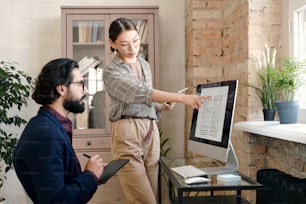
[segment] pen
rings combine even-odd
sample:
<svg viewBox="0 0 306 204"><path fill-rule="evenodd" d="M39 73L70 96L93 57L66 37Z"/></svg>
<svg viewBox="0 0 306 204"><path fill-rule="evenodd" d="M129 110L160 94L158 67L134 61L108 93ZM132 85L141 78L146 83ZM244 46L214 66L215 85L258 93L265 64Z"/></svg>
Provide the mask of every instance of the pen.
<svg viewBox="0 0 306 204"><path fill-rule="evenodd" d="M178 93L185 93L186 91L187 89L188 91L188 87L186 87L182 89L177 92ZM162 105L169 104L169 102L164 102L166 103L162 103L164 104Z"/></svg>
<svg viewBox="0 0 306 204"><path fill-rule="evenodd" d="M83 156L88 157L86 158L91 158L91 156L89 156L89 155L84 153Z"/></svg>
<svg viewBox="0 0 306 204"><path fill-rule="evenodd" d="M185 88L180 90L176 93L185 93L185 91L189 88L187 87Z"/></svg>

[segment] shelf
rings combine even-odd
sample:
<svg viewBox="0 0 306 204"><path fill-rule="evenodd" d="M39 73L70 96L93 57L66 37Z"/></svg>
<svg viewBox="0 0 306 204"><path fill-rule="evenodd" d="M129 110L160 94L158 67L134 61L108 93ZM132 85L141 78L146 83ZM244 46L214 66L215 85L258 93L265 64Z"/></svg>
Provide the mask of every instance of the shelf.
<svg viewBox="0 0 306 204"><path fill-rule="evenodd" d="M184 203L201 204L205 203L214 204L226 203L227 204L252 204L243 198L239 197L238 197L235 195L222 195L220 196L196 196L184 197L183 200ZM176 199L172 199L172 203L175 203Z"/></svg>
<svg viewBox="0 0 306 204"><path fill-rule="evenodd" d="M279 121L245 121L241 122L238 122L233 125L235 129L256 134L273 138L281 139L283 140L295 142L303 144L306 144L306 124L299 123L293 124L280 124Z"/></svg>
<svg viewBox="0 0 306 204"><path fill-rule="evenodd" d="M100 46L105 44L105 42L103 41L99 42L90 42L84 43L74 42L73 45L76 46Z"/></svg>

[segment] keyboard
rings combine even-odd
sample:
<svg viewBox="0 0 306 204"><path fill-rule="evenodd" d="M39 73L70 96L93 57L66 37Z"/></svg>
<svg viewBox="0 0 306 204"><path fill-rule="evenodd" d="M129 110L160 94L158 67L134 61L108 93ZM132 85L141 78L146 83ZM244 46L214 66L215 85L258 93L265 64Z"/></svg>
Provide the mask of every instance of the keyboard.
<svg viewBox="0 0 306 204"><path fill-rule="evenodd" d="M205 171L202 171L202 170L191 165L183 165L185 166L173 167L170 169L173 171L184 178L185 179L193 177L202 176L203 176L207 175Z"/></svg>

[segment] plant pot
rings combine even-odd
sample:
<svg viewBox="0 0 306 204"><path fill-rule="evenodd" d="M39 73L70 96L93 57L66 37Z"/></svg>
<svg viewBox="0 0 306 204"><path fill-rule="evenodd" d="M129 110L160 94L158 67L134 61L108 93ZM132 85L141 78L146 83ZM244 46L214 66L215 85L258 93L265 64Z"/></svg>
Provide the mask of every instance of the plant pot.
<svg viewBox="0 0 306 204"><path fill-rule="evenodd" d="M274 121L275 114L276 110L274 109L263 109L264 122L265 121Z"/></svg>
<svg viewBox="0 0 306 204"><path fill-rule="evenodd" d="M277 111L279 116L280 122L280 124L293 124L297 123L299 107L299 105L297 101L282 102L278 101L279 102L276 102Z"/></svg>

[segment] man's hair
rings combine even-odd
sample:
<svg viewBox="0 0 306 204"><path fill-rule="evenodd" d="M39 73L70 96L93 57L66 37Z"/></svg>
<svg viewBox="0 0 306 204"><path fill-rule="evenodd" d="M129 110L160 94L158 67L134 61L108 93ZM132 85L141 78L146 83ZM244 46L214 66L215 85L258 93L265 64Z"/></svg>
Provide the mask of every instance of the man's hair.
<svg viewBox="0 0 306 204"><path fill-rule="evenodd" d="M79 67L77 62L71 59L65 58L59 58L51 61L46 64L42 69L35 83L34 91L32 95L33 100L38 104L45 105L53 103L60 95L55 88L59 85L68 85L72 80L72 70Z"/></svg>

